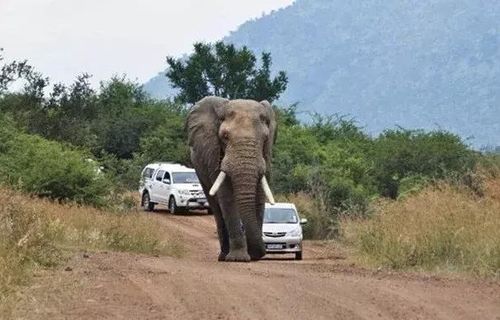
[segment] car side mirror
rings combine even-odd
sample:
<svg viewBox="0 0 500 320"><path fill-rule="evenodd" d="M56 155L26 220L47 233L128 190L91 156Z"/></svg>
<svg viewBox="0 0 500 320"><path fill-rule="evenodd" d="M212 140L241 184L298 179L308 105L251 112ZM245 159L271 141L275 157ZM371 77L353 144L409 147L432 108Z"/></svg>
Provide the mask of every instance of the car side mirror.
<svg viewBox="0 0 500 320"><path fill-rule="evenodd" d="M307 224L308 220L306 218L302 218L301 220L300 218L300 224L302 225Z"/></svg>
<svg viewBox="0 0 500 320"><path fill-rule="evenodd" d="M170 181L170 179L166 178L167 179L163 179L163 183L168 184L172 183Z"/></svg>

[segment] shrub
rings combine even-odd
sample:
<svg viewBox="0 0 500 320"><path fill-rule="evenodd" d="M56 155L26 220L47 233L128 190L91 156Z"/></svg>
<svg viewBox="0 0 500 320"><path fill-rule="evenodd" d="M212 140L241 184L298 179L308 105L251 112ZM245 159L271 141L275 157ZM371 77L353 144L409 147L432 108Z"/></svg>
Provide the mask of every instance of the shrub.
<svg viewBox="0 0 500 320"><path fill-rule="evenodd" d="M427 187L420 192L408 196L399 201L384 201L377 207L376 214L370 219L346 219L341 222L344 238L355 246L361 258L367 262L388 266L395 269L420 268L431 270L446 270L468 272L483 276L500 276L500 196L500 178L486 178L484 189L484 197L477 197L470 189L442 183Z"/></svg>
<svg viewBox="0 0 500 320"><path fill-rule="evenodd" d="M104 205L104 199L109 191L109 187L103 174L98 173L99 169L97 163L91 160L87 154L56 142L49 141L37 136L21 133L6 125L0 131L0 182L31 193L60 200L68 200L97 205Z"/></svg>
<svg viewBox="0 0 500 320"><path fill-rule="evenodd" d="M399 195L401 182L404 178L419 176L423 178L441 179L451 176L460 176L474 168L476 158L471 150L461 140L457 135L443 131L436 131L426 132L419 130L414 131L401 129L387 130L376 139L374 145L371 156L374 162L374 176L378 190L381 195L395 199Z"/></svg>

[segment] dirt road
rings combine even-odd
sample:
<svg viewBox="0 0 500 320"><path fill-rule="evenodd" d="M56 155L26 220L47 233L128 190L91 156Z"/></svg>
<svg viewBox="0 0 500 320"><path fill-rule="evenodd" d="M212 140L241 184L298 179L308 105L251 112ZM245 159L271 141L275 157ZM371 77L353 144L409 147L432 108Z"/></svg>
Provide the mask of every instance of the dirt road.
<svg viewBox="0 0 500 320"><path fill-rule="evenodd" d="M15 313L15 318L26 319L274 319L500 319L500 282L443 279L427 276L368 271L349 265L337 251L310 241L305 244L303 261L286 260L276 257L253 263L216 263L217 241L212 216L173 216L163 212L151 217L166 227L166 232L178 232L190 252L185 258L154 257L129 254L105 253L92 254L86 259L80 254L58 270L39 275L34 285L26 291Z"/></svg>

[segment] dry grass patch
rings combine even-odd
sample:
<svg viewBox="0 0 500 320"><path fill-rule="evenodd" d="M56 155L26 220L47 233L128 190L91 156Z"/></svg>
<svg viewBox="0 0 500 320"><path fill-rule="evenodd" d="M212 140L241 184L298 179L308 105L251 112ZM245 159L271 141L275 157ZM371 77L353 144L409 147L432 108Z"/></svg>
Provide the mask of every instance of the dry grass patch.
<svg viewBox="0 0 500 320"><path fill-rule="evenodd" d="M344 239L356 248L360 258L367 263L387 266L398 269L411 268L438 271L454 271L470 273L481 276L500 277L500 178L489 178L484 181L484 197L478 197L465 188L460 188L443 183L425 189L398 201L386 201L379 204L376 209L376 213L372 218L355 220L345 218L341 223Z"/></svg>
<svg viewBox="0 0 500 320"><path fill-rule="evenodd" d="M0 189L0 305L18 285L26 282L33 268L53 266L64 260L65 256L77 250L97 250L101 249L176 256L182 255L183 250L178 239L174 236L165 235L154 219L134 211L123 213L107 212L90 207L74 205L61 205L51 201L23 195L4 189Z"/></svg>

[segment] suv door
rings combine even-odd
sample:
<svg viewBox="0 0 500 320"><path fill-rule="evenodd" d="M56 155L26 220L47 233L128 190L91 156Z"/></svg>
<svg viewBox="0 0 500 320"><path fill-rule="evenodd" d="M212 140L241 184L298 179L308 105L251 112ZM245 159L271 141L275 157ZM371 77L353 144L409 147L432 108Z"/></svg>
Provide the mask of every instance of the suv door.
<svg viewBox="0 0 500 320"><path fill-rule="evenodd" d="M153 183L153 177L155 169L147 167L143 170L139 185L139 191L141 194L146 190L150 191L152 187Z"/></svg>
<svg viewBox="0 0 500 320"><path fill-rule="evenodd" d="M169 172L167 171L166 170L163 180L163 193L165 197L165 202L168 204L171 192L172 184L173 183L172 178Z"/></svg>
<svg viewBox="0 0 500 320"><path fill-rule="evenodd" d="M164 197L162 193L163 185L163 177L165 173L165 170L158 170L156 174L152 183L151 194L150 193L151 199L151 201L156 202L164 202Z"/></svg>

